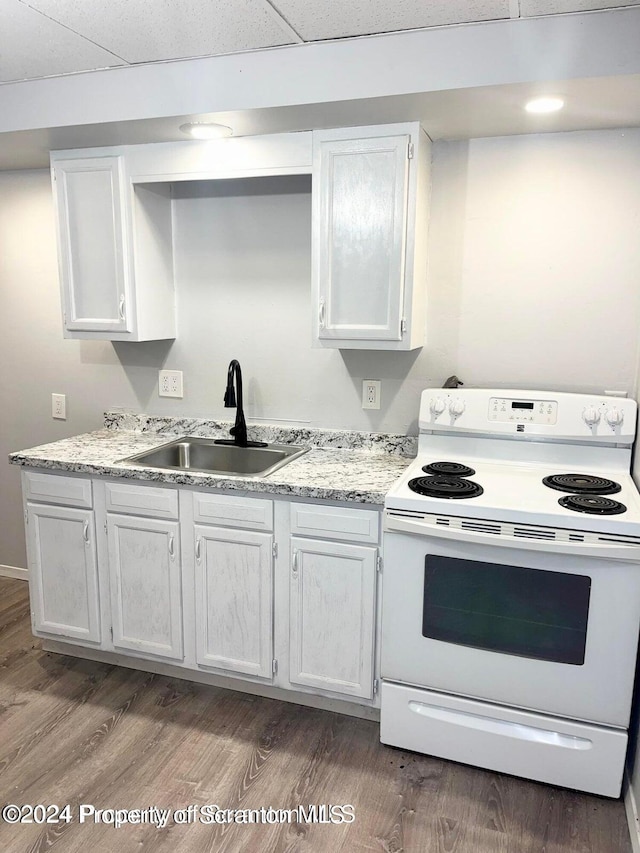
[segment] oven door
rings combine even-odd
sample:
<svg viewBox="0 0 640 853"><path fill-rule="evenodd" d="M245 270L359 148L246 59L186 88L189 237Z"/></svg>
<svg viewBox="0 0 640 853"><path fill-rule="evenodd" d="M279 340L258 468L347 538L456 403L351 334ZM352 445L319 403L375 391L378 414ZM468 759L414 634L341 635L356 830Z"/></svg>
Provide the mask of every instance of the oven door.
<svg viewBox="0 0 640 853"><path fill-rule="evenodd" d="M627 727L629 721L640 618L640 564L597 554L593 545L588 556L570 542L554 543L525 543L521 547L497 545L476 535L466 542L462 530L456 536L385 532L381 671L383 679L611 726Z"/></svg>

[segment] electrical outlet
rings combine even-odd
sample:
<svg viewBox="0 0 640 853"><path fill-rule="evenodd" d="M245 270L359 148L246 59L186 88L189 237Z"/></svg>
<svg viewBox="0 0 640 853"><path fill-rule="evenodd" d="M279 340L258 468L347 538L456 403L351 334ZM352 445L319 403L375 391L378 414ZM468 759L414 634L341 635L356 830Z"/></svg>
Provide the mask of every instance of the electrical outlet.
<svg viewBox="0 0 640 853"><path fill-rule="evenodd" d="M176 370L161 370L159 373L159 388L158 392L159 396L166 397L183 398L183 372Z"/></svg>
<svg viewBox="0 0 640 853"><path fill-rule="evenodd" d="M53 393L51 394L52 401L52 417L55 419L61 419L66 420L66 395Z"/></svg>
<svg viewBox="0 0 640 853"><path fill-rule="evenodd" d="M381 381L377 380L363 380L362 399L362 409L380 409L381 389Z"/></svg>

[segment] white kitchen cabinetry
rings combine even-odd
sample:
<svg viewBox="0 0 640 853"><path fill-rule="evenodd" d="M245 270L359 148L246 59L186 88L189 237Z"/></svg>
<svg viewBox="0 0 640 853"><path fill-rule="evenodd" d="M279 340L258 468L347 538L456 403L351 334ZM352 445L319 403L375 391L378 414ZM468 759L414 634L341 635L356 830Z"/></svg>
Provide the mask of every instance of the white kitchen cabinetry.
<svg viewBox="0 0 640 853"><path fill-rule="evenodd" d="M137 652L176 661L183 660L183 641L180 542L179 522L167 520L107 513L108 552L112 618L113 644L116 649Z"/></svg>
<svg viewBox="0 0 640 853"><path fill-rule="evenodd" d="M374 707L378 578L380 514L372 509L274 499L125 481L112 481L27 470L23 475L34 632L51 642L49 648L64 652L63 642L85 647L86 657L141 666L207 681L231 676L258 692L279 689Z"/></svg>
<svg viewBox="0 0 640 853"><path fill-rule="evenodd" d="M96 489L96 495L104 495L105 520L104 525L107 540L105 573L110 591L112 640L115 649L164 659L176 662L183 660L182 558L177 489L118 482L104 484L104 491Z"/></svg>
<svg viewBox="0 0 640 853"><path fill-rule="evenodd" d="M34 633L45 637L53 635L89 644L101 644L101 634L98 575L96 551L94 513L91 507L91 481L64 477L25 474L23 482L26 501L27 545L30 573L30 592ZM36 502L44 496L50 503ZM75 506L65 506L65 501Z"/></svg>
<svg viewBox="0 0 640 853"><path fill-rule="evenodd" d="M198 666L266 679L272 679L273 639L273 501L260 498L247 498L241 495L224 495L208 492L193 492L192 497L195 585L196 662Z"/></svg>
<svg viewBox="0 0 640 853"><path fill-rule="evenodd" d="M292 504L291 509L290 656L290 683L368 699L373 697L376 609L376 580L379 563L378 546L379 516L376 511L311 504Z"/></svg>
<svg viewBox="0 0 640 853"><path fill-rule="evenodd" d="M320 131L313 132L313 267L314 345L326 347L396 350L409 350L425 345L426 251L428 212L430 141L417 122L383 126Z"/></svg>
<svg viewBox="0 0 640 853"><path fill-rule="evenodd" d="M371 698L373 694L375 600L377 548L319 540L307 540L293 537L292 542L292 568L290 608L290 682L363 698Z"/></svg>
<svg viewBox="0 0 640 853"><path fill-rule="evenodd" d="M272 679L272 635L273 581L272 576L273 554L273 538L271 534L247 530L219 528L206 525L195 525L196 659L198 665L222 670L232 673Z"/></svg>
<svg viewBox="0 0 640 853"><path fill-rule="evenodd" d="M172 263L170 195L168 187L150 188L143 185L134 189L127 175L125 157L120 154L111 154L105 149L84 157L81 152L63 152L52 155L52 173L58 232L58 253L65 338L141 341L176 337Z"/></svg>

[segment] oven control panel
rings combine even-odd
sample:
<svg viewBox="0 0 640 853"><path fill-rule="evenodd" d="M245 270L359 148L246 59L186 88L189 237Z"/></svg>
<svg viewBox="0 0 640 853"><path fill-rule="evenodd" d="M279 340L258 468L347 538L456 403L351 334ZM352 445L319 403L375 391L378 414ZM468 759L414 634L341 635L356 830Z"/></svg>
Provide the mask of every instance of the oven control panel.
<svg viewBox="0 0 640 853"><path fill-rule="evenodd" d="M583 443L603 445L632 446L635 436L637 412L637 403L632 399L614 396L542 391L468 388L429 388L422 391L419 424L420 432L514 437L522 440L542 438L557 441L577 441Z"/></svg>
<svg viewBox="0 0 640 853"><path fill-rule="evenodd" d="M556 401L539 399L540 400L515 400L511 398L491 397L489 401L488 417L490 421L503 421L521 423L548 424L555 424L557 420L558 405Z"/></svg>

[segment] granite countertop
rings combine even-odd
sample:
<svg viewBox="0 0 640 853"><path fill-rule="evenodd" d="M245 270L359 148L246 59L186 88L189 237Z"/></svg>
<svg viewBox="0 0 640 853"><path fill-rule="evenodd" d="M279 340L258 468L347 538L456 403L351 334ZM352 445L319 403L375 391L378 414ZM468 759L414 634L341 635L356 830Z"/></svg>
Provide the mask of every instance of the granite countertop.
<svg viewBox="0 0 640 853"><path fill-rule="evenodd" d="M10 454L9 461L14 464L43 469L212 488L382 505L386 493L410 462L416 451L416 438L397 435L284 427L249 424L249 438L271 443L305 445L311 450L265 477L254 477L175 471L122 462L124 458L146 451L187 435L227 439L230 424L199 419L181 419L107 412L103 429Z"/></svg>

